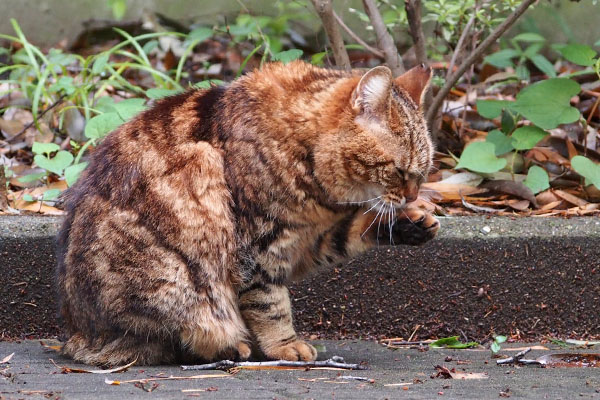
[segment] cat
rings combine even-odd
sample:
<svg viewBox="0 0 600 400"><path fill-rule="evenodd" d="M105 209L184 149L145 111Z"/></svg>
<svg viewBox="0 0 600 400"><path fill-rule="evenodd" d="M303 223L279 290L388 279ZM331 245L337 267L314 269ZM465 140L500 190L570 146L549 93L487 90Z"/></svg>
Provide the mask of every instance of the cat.
<svg viewBox="0 0 600 400"><path fill-rule="evenodd" d="M229 86L217 86L166 97L107 136L92 154L90 164L77 183L64 194L66 217L58 237L57 283L60 301L60 316L68 338L61 352L79 362L110 367L130 362L153 364L235 357L246 360L254 352L269 359L314 360L318 354L313 346L297 337L293 327L291 304L286 284L318 268L350 258L380 243L420 245L434 237L440 224L432 215L411 205L431 167L433 148L420 106L431 77L430 69L419 65L394 80L388 67L379 66L367 71L328 70L298 61L287 64L271 63L232 82Z"/></svg>

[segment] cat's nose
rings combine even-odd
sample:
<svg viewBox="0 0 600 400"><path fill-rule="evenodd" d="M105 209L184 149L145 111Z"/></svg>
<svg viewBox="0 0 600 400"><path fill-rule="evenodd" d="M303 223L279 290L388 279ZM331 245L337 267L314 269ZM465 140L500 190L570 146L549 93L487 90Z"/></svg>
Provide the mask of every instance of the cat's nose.
<svg viewBox="0 0 600 400"><path fill-rule="evenodd" d="M405 195L406 203L410 203L415 201L417 199L418 195L418 193L414 192L416 193L406 193Z"/></svg>

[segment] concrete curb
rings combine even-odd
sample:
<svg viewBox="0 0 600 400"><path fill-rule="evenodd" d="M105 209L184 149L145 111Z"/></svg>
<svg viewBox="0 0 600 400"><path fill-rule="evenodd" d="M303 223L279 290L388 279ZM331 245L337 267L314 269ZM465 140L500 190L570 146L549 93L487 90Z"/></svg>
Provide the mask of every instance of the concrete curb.
<svg viewBox="0 0 600 400"><path fill-rule="evenodd" d="M538 338L542 335L587 337L600 335L600 218L523 218L443 217L441 235L424 247L382 247L329 271L325 271L291 287L298 330L305 334L325 338L389 336L410 336L415 329L419 337L461 334L481 341L491 333L519 333L524 338ZM53 286L55 260L54 239L62 218L35 216L0 216L0 319L0 337L51 336L60 333L56 321L56 301Z"/></svg>

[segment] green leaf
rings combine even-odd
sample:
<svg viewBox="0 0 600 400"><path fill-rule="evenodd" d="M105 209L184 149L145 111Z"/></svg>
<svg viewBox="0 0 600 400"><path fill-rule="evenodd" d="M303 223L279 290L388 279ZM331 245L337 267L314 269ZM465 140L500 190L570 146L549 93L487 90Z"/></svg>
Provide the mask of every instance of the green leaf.
<svg viewBox="0 0 600 400"><path fill-rule="evenodd" d="M144 53L148 55L149 54L155 49L158 47L159 43L157 40L149 40L143 45L142 49Z"/></svg>
<svg viewBox="0 0 600 400"><path fill-rule="evenodd" d="M490 349L492 352L493 353L495 354L499 352L501 348L500 343L499 345L496 341L492 342Z"/></svg>
<svg viewBox="0 0 600 400"><path fill-rule="evenodd" d="M477 100L476 105L478 113L482 116L486 118L492 119L496 118L501 115L503 109L507 108L513 102L505 100Z"/></svg>
<svg viewBox="0 0 600 400"><path fill-rule="evenodd" d="M80 175L87 166L88 164L87 162L83 162L73 165L72 165L66 168L64 173L67 184L70 188L77 181Z"/></svg>
<svg viewBox="0 0 600 400"><path fill-rule="evenodd" d="M518 78L522 81L529 81L530 79L530 73L526 65L521 63L522 64L517 65L515 72Z"/></svg>
<svg viewBox="0 0 600 400"><path fill-rule="evenodd" d="M151 88L146 91L146 96L151 99L160 99L165 97L172 96L178 94L182 92L181 90L174 90L159 88Z"/></svg>
<svg viewBox="0 0 600 400"><path fill-rule="evenodd" d="M49 155L49 154L57 151L60 150L60 146L54 143L44 143L34 142L32 148L32 152L35 154L44 154Z"/></svg>
<svg viewBox="0 0 600 400"><path fill-rule="evenodd" d="M123 121L128 121L142 111L146 110L145 100L140 98L134 98L130 99L126 99L116 103L113 107Z"/></svg>
<svg viewBox="0 0 600 400"><path fill-rule="evenodd" d="M48 89L54 92L62 92L67 95L71 95L75 92L76 88L73 84L73 77L63 76L58 79L58 81L51 85Z"/></svg>
<svg viewBox="0 0 600 400"><path fill-rule="evenodd" d="M531 189L534 194L544 191L550 187L548 174L544 169L538 166L534 165L529 168L527 176L523 183L524 184Z"/></svg>
<svg viewBox="0 0 600 400"><path fill-rule="evenodd" d="M504 134L499 130L494 130L489 132L486 138L486 142L494 144L495 150L495 155L500 156L509 152L514 149L512 145L512 139Z"/></svg>
<svg viewBox="0 0 600 400"><path fill-rule="evenodd" d="M518 112L536 125L544 129L552 129L561 124L573 122L579 119L580 115L579 111L570 105L570 98L579 93L581 89L578 83L572 80L563 78L553 78L536 83L522 90L517 96L516 101L509 107L514 111Z"/></svg>
<svg viewBox="0 0 600 400"><path fill-rule="evenodd" d="M575 171L586 179L586 182L593 184L596 188L600 189L600 165L596 164L589 159L583 156L576 156L571 159L571 166Z"/></svg>
<svg viewBox="0 0 600 400"><path fill-rule="evenodd" d="M30 202L37 201L29 194L24 194L23 196L23 200L28 201L26 202Z"/></svg>
<svg viewBox="0 0 600 400"><path fill-rule="evenodd" d="M517 150L528 150L532 148L549 133L535 126L524 126L515 130L512 136L512 146Z"/></svg>
<svg viewBox="0 0 600 400"><path fill-rule="evenodd" d="M217 79L209 79L197 83L193 86L194 88L203 89L210 89L211 87L216 86L223 85L225 82L221 80Z"/></svg>
<svg viewBox="0 0 600 400"><path fill-rule="evenodd" d="M485 57L484 60L485 63L492 65L498 68L504 68L513 66L512 59L516 57L520 54L517 50L513 49L505 49L492 54Z"/></svg>
<svg viewBox="0 0 600 400"><path fill-rule="evenodd" d="M299 49L292 49L284 51L283 51L276 53L272 55L272 60L275 61L280 61L284 64L286 64L290 62L298 59L303 55L303 51Z"/></svg>
<svg viewBox="0 0 600 400"><path fill-rule="evenodd" d="M320 52L312 55L311 59L311 63L314 65L322 65L324 61L324 59L327 55L329 53L325 52Z"/></svg>
<svg viewBox="0 0 600 400"><path fill-rule="evenodd" d="M494 337L494 341L499 344L503 343L507 341L507 337L503 335L497 335Z"/></svg>
<svg viewBox="0 0 600 400"><path fill-rule="evenodd" d="M92 67L92 72L94 75L98 75L102 73L102 72L105 68L109 60L109 53L105 52L98 55L95 60Z"/></svg>
<svg viewBox="0 0 600 400"><path fill-rule="evenodd" d="M42 172L38 173L34 173L19 177L17 180L20 182L24 183L28 183L36 181L46 176L46 172Z"/></svg>
<svg viewBox="0 0 600 400"><path fill-rule="evenodd" d="M186 47L193 42L202 42L207 39L213 36L213 31L211 28L205 27L200 27L191 31L188 35L186 39L186 43L184 46Z"/></svg>
<svg viewBox="0 0 600 400"><path fill-rule="evenodd" d="M546 40L544 37L539 34L531 32L525 32L527 33L522 33L514 37L513 40L517 41L526 42L545 42Z"/></svg>
<svg viewBox="0 0 600 400"><path fill-rule="evenodd" d="M503 109L501 117L501 130L507 135L511 134L515 128L518 120L518 114L514 113L509 109Z"/></svg>
<svg viewBox="0 0 600 400"><path fill-rule="evenodd" d="M124 122L119 115L115 112L109 112L94 117L90 119L87 123L85 127L84 135L90 139L100 139L107 135L118 127Z"/></svg>
<svg viewBox="0 0 600 400"><path fill-rule="evenodd" d="M44 201L48 201L56 199L59 195L60 195L61 191L60 189L48 189L43 193L42 200Z"/></svg>
<svg viewBox="0 0 600 400"><path fill-rule="evenodd" d="M58 152L54 157L50 158L40 154L35 155L34 160L36 164L40 167L56 174L61 175L64 169L70 165L74 159L73 155L69 152L63 150Z"/></svg>
<svg viewBox="0 0 600 400"><path fill-rule="evenodd" d="M108 3L112 10L113 16L116 20L121 20L124 16L126 12L127 8L126 0L108 0Z"/></svg>
<svg viewBox="0 0 600 400"><path fill-rule="evenodd" d="M463 343L458 340L458 336L443 338L429 344L430 348L443 348L460 349L464 349L478 346L480 344L476 342L471 342Z"/></svg>
<svg viewBox="0 0 600 400"><path fill-rule="evenodd" d="M113 112L115 111L114 106L116 104L114 100L111 96L102 96L97 99L93 107L95 109L103 113Z"/></svg>
<svg viewBox="0 0 600 400"><path fill-rule="evenodd" d="M497 158L495 154L495 146L493 143L485 142L472 142L464 150L455 169L465 168L475 172L488 173L497 172L506 166L507 160Z"/></svg>
<svg viewBox="0 0 600 400"><path fill-rule="evenodd" d="M529 57L528 57L537 68L544 73L549 77L554 78L556 77L556 73L552 64L547 58L540 54L535 54Z"/></svg>
<svg viewBox="0 0 600 400"><path fill-rule="evenodd" d="M595 64L596 51L590 47L586 45L576 44L570 44L566 45L556 45L552 46L555 50L559 52L564 58L573 63L582 66L591 66Z"/></svg>

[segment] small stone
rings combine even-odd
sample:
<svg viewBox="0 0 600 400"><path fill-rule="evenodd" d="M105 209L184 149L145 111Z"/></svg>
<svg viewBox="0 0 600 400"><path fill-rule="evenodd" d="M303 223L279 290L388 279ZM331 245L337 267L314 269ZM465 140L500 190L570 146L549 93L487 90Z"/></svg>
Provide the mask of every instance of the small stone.
<svg viewBox="0 0 600 400"><path fill-rule="evenodd" d="M486 234L486 235L490 233L491 232L491 228L489 226L486 226L482 227L480 231L484 234Z"/></svg>

